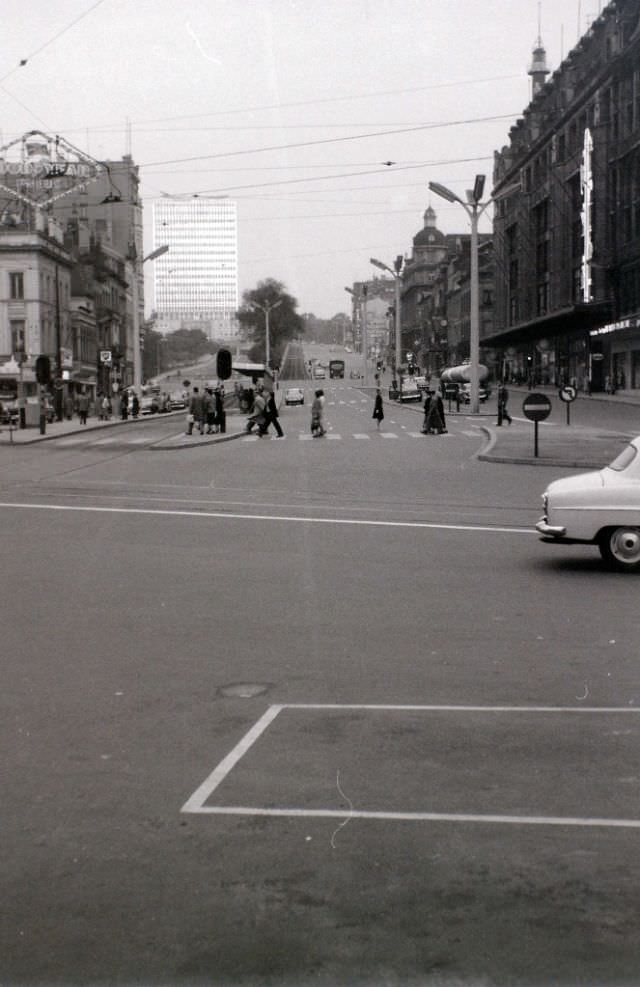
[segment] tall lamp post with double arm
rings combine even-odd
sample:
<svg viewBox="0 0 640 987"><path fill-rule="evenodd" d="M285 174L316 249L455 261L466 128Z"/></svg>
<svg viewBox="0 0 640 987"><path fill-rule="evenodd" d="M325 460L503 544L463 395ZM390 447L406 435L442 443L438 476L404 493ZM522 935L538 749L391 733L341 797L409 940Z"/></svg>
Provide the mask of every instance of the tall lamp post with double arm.
<svg viewBox="0 0 640 987"><path fill-rule="evenodd" d="M133 350L133 384L136 394L140 395L142 384L142 361L140 333L139 292L138 277L144 263L157 258L169 251L169 245L165 244L155 249L141 260L139 266L135 257L132 264L133 273L132 284L133 322L133 338L132 342Z"/></svg>
<svg viewBox="0 0 640 987"><path fill-rule="evenodd" d="M393 269L382 262L374 258L370 258L370 263L374 266L389 273L393 276L395 284L395 369L396 377L399 373L402 360L401 310L400 288L402 279L401 275L403 264L403 255L398 255L395 260Z"/></svg>
<svg viewBox="0 0 640 987"><path fill-rule="evenodd" d="M485 175L476 175L473 189L467 191L467 202L446 187L436 182L429 182L429 189L448 202L456 202L461 205L469 217L471 228L470 257L470 412L477 415L479 411L479 276L478 249L478 226L480 217L493 200L489 198L485 203L481 203L485 182Z"/></svg>
<svg viewBox="0 0 640 987"><path fill-rule="evenodd" d="M265 365L266 369L270 369L270 323L269 319L271 311L282 304L282 299L279 299L274 302L263 305L257 302L252 302L252 307L263 311L265 315Z"/></svg>

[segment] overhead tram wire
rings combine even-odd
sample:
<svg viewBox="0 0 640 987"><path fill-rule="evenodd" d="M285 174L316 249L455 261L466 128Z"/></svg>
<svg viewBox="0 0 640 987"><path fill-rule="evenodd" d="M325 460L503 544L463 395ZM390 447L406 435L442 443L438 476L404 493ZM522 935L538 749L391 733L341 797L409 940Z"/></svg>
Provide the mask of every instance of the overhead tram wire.
<svg viewBox="0 0 640 987"><path fill-rule="evenodd" d="M160 198L192 198L214 196L233 191L260 188L306 183L318 181L330 181L338 179L374 175L387 175L393 173L388 169L374 169L372 170L342 173L336 175L316 176L288 179L281 179L270 182L256 183L234 186L222 186L215 189L207 189L203 190L161 195ZM441 162L425 162L415 165L408 165L393 169L394 174L404 171L438 167L442 165L475 162L482 160L488 160L486 156L467 159L457 159Z"/></svg>
<svg viewBox="0 0 640 987"><path fill-rule="evenodd" d="M77 17L27 56L21 59L20 62L0 78L0 85L15 72L20 68L25 66L44 50L69 31L78 23L104 2L104 0L96 0L91 6Z"/></svg>
<svg viewBox="0 0 640 987"><path fill-rule="evenodd" d="M492 116L450 121L438 122L414 127L372 132L363 134L329 138L249 149L220 152L213 154L199 155L176 159L167 159L159 161L142 163L140 167L148 168L171 164L180 164L195 161L211 160L228 157L262 153L269 151L289 150L300 147L307 147L349 142L377 137L386 137L409 133L415 133L430 130L480 123L497 122L503 120L513 120L517 114L512 113Z"/></svg>

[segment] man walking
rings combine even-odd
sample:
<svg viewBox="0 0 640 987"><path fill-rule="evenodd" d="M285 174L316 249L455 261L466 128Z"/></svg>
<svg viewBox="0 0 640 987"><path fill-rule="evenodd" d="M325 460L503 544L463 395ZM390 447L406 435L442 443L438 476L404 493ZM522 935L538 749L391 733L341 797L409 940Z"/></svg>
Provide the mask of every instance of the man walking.
<svg viewBox="0 0 640 987"><path fill-rule="evenodd" d="M267 432L270 424L273 424L278 438L284 438L284 433L279 422L279 413L275 398L274 393L270 392L269 396L266 403L265 414L265 422L263 428L263 435Z"/></svg>
<svg viewBox="0 0 640 987"><path fill-rule="evenodd" d="M77 402L78 412L81 424L86 426L89 407L89 397L84 391L79 394Z"/></svg>
<svg viewBox="0 0 640 987"><path fill-rule="evenodd" d="M502 421L506 419L509 425L513 422L507 408L507 404L509 397L509 392L503 382L498 389L498 425L502 425Z"/></svg>

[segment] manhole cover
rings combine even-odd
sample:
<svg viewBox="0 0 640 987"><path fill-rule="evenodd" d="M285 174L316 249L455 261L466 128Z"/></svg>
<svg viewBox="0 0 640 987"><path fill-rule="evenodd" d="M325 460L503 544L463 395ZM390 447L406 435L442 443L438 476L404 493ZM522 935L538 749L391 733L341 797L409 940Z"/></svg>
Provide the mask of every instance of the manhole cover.
<svg viewBox="0 0 640 987"><path fill-rule="evenodd" d="M222 687L218 690L220 695L228 697L251 698L265 693L270 688L270 684L236 683Z"/></svg>

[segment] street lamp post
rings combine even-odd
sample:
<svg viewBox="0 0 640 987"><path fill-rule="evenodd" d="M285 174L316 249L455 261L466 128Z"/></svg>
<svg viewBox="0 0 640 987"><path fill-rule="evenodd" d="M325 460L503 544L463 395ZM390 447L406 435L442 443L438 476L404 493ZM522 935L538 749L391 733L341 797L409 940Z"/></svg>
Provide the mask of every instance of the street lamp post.
<svg viewBox="0 0 640 987"><path fill-rule="evenodd" d="M429 189L449 202L457 202L463 207L469 218L471 226L470 259L470 412L477 415L479 411L479 276L478 253L478 225L480 217L494 199L490 198L485 203L481 203L485 181L485 175L476 175L473 189L467 191L467 203L446 187L436 182L429 182Z"/></svg>
<svg viewBox="0 0 640 987"><path fill-rule="evenodd" d="M139 395L142 385L142 367L140 335L139 292L138 277L143 264L147 261L153 260L169 251L169 245L165 244L155 249L143 259L138 266L137 258L133 258L132 267L133 271L132 288L133 316L133 383L134 389Z"/></svg>
<svg viewBox="0 0 640 987"><path fill-rule="evenodd" d="M362 284L361 289L361 294L346 286L344 290L348 292L354 300L355 312L360 312L361 318L361 353L363 361L363 386L368 387L368 365L367 361L368 353L367 322L367 316L368 284Z"/></svg>
<svg viewBox="0 0 640 987"><path fill-rule="evenodd" d="M283 299L278 299L277 301L263 305L257 302L252 302L252 308L262 310L265 315L265 366L268 370L270 367L270 323L269 319L270 311L278 307L282 304Z"/></svg>
<svg viewBox="0 0 640 987"><path fill-rule="evenodd" d="M393 276L395 284L395 355L396 375L399 374L402 361L401 309L400 287L401 285L401 273L403 265L403 259L402 255L398 255L394 262L394 269L374 258L370 258L370 263L374 266L380 269L388 272Z"/></svg>

